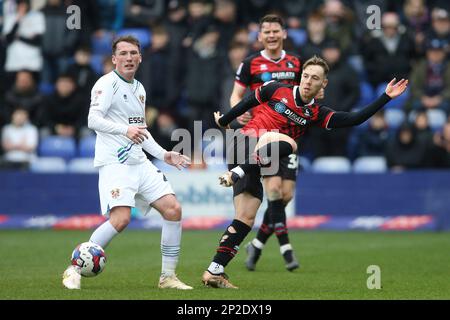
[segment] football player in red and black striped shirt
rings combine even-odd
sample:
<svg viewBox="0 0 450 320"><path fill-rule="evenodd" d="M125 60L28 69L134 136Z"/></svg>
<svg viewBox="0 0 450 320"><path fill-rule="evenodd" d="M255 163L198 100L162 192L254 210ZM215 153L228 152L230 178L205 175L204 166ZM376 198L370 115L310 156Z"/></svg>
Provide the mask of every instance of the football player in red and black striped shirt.
<svg viewBox="0 0 450 320"><path fill-rule="evenodd" d="M242 100L247 89L254 91L264 83L273 80L286 84L299 85L302 65L300 56L288 53L283 48L283 43L287 36L282 18L276 15L271 14L263 17L260 21L260 31L258 35L258 39L265 49L249 56L242 62L237 71L235 82L230 99L230 105L234 106ZM298 164L297 155L293 153L283 158L280 163L279 170L271 175L264 176L263 184L268 203L262 222L256 236L246 247L247 254L246 265L247 269L253 271L267 240L275 232L279 242L281 253L285 260L286 268L291 271L299 267L299 263L295 257L290 243L286 226L286 217L285 208L292 198L295 188ZM253 117L264 110L260 107L256 107L237 118L238 123L244 125Z"/></svg>
<svg viewBox="0 0 450 320"><path fill-rule="evenodd" d="M262 187L260 178L263 167L270 165L283 157L297 150L295 139L301 137L309 126L318 126L328 129L356 126L367 120L392 99L402 94L407 88L408 80L402 79L397 82L395 78L387 85L385 92L376 100L367 106L355 112L342 112L317 104L314 99L320 89L325 88L327 81L328 66L324 60L315 56L304 63L300 86L285 85L275 82L268 82L246 97L226 114L222 116L219 112L214 113L216 123L221 127L227 127L233 119L254 107L261 104L265 111L253 117L241 131L241 136L258 141L254 151L257 160L256 164L251 162L251 154L243 162L220 177L221 184L228 187L233 186L234 195L242 197L235 204L236 213L235 218L222 237L219 248L210 265L203 275L202 280L207 285L220 288L237 288L230 283L223 270L237 252L240 244L245 238L253 225L256 214L262 199Z"/></svg>

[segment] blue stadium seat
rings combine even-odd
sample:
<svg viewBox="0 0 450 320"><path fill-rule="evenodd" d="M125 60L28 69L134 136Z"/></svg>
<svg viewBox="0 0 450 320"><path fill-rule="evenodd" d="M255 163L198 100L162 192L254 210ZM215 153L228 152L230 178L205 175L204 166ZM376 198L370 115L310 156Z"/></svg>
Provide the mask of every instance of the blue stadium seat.
<svg viewBox="0 0 450 320"><path fill-rule="evenodd" d="M298 157L299 165L299 170L307 172L311 170L311 163L309 159L305 157L301 156Z"/></svg>
<svg viewBox="0 0 450 320"><path fill-rule="evenodd" d="M117 36L131 35L135 37L139 40L141 47L141 49L148 47L151 43L151 35L152 37L150 30L146 28L125 28L118 31Z"/></svg>
<svg viewBox="0 0 450 320"><path fill-rule="evenodd" d="M103 60L105 56L104 55L96 54L92 54L91 57L90 65L95 72L99 75L102 75L103 73Z"/></svg>
<svg viewBox="0 0 450 320"><path fill-rule="evenodd" d="M292 41L294 43L295 47L300 47L305 44L305 43L307 39L307 34L305 30L301 29L288 28L287 30L287 34L288 36Z"/></svg>
<svg viewBox="0 0 450 320"><path fill-rule="evenodd" d="M70 160L68 164L67 165L68 172L73 173L98 173L98 168L94 167L93 164L94 159L92 158L75 158L71 160Z"/></svg>
<svg viewBox="0 0 450 320"><path fill-rule="evenodd" d="M95 156L95 150L96 136L94 135L89 135L91 136L87 136L80 139L78 147L78 156L80 157L84 157L91 158Z"/></svg>
<svg viewBox="0 0 450 320"><path fill-rule="evenodd" d="M312 163L312 171L316 173L347 173L351 172L352 165L350 161L346 157L334 156L327 157L320 157L315 159Z"/></svg>
<svg viewBox="0 0 450 320"><path fill-rule="evenodd" d="M353 164L353 172L358 173L382 173L387 171L387 166L386 159L382 156L366 156L362 157L356 158Z"/></svg>
<svg viewBox="0 0 450 320"><path fill-rule="evenodd" d="M361 107L365 106L370 103L374 100L374 90L370 83L369 83L365 81L361 81L360 86L360 98L358 102L357 103L356 107Z"/></svg>
<svg viewBox="0 0 450 320"><path fill-rule="evenodd" d="M38 157L30 162L30 171L34 173L65 173L67 168L66 167L66 163L64 159L59 157Z"/></svg>
<svg viewBox="0 0 450 320"><path fill-rule="evenodd" d="M113 40L114 36L113 32L107 31L106 31L102 33L100 37L92 35L91 38L92 55L111 55L111 47Z"/></svg>
<svg viewBox="0 0 450 320"><path fill-rule="evenodd" d="M404 111L397 109L386 109L385 111L385 115L386 123L387 123L390 130L392 129L395 130L404 122L406 117Z"/></svg>
<svg viewBox="0 0 450 320"><path fill-rule="evenodd" d="M404 93L396 98L391 100L391 101L386 104L385 109L391 109L393 108L398 109L402 109L409 97L409 86ZM387 84L388 83L383 83L379 85L378 86L375 91L376 91L376 95L375 99L382 95L385 91Z"/></svg>
<svg viewBox="0 0 450 320"><path fill-rule="evenodd" d="M43 157L60 157L66 160L70 160L72 158L76 156L76 144L75 139L70 137L52 136L48 136L41 139L39 146L39 155Z"/></svg>
<svg viewBox="0 0 450 320"><path fill-rule="evenodd" d="M41 82L39 85L39 92L44 95L51 95L55 90L55 85L51 83L45 82Z"/></svg>
<svg viewBox="0 0 450 320"><path fill-rule="evenodd" d="M446 112L440 109L431 109L427 111L427 112L429 123L430 126L433 131L438 131L442 129L445 124L447 120L447 117Z"/></svg>

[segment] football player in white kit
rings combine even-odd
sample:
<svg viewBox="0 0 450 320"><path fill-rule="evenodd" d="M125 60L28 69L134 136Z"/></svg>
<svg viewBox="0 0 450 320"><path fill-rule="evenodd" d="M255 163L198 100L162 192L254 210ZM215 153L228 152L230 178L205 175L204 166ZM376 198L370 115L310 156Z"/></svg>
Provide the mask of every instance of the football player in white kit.
<svg viewBox="0 0 450 320"><path fill-rule="evenodd" d="M193 289L177 278L175 271L179 257L182 227L181 222L181 207L175 196L170 184L161 171L148 160L142 149L159 159L180 169L190 164L189 158L177 152L165 150L156 142L146 128L145 113L145 91L141 83L133 78L142 60L139 41L130 35L116 38L112 46L112 61L116 69L101 77L94 86L91 93L91 102L88 120L88 127L96 131L97 136L95 150L94 166L99 168L99 191L102 214L110 218L93 232L89 240L105 248L114 237L128 226L131 218L131 207L137 207L146 215L152 206L163 216L163 222L161 239L162 269L158 288ZM63 285L70 289L80 289L81 278L78 267L70 265L63 274Z"/></svg>

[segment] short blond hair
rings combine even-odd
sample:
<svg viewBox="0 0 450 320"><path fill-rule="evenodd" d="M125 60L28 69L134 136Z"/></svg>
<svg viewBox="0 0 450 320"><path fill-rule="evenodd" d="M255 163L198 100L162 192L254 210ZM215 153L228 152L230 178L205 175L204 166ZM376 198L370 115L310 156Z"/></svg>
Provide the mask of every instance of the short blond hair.
<svg viewBox="0 0 450 320"><path fill-rule="evenodd" d="M313 56L313 57L309 59L304 63L303 68L304 69L308 66L313 65L317 65L323 68L324 72L324 74L326 77L329 71L329 67L326 61L322 58L316 55Z"/></svg>

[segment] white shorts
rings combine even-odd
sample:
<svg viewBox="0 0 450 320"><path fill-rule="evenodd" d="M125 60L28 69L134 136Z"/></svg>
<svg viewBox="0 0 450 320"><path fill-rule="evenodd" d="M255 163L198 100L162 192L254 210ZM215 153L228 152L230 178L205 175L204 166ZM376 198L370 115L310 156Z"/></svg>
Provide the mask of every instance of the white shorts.
<svg viewBox="0 0 450 320"><path fill-rule="evenodd" d="M144 215L148 213L151 209L150 204L167 194L174 194L172 187L162 172L149 161L137 165L113 164L103 166L99 168L99 191L102 215L109 215L109 211L114 207L119 206L126 206L135 207Z"/></svg>

